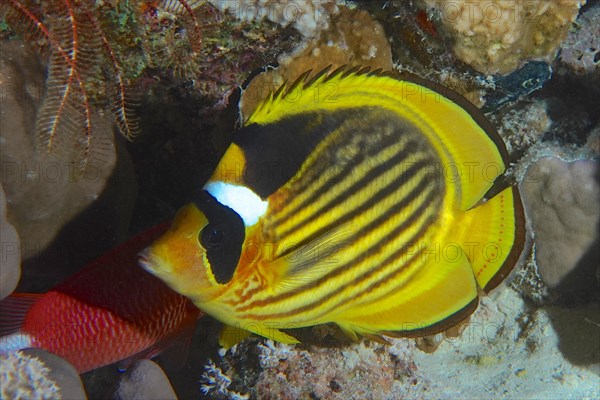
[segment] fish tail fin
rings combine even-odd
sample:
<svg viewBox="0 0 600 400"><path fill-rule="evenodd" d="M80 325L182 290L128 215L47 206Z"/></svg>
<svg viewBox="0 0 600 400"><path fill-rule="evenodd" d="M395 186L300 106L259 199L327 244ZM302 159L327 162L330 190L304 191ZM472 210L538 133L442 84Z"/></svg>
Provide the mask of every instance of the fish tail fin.
<svg viewBox="0 0 600 400"><path fill-rule="evenodd" d="M511 271L518 262L526 244L525 221L523 208L517 188L513 186L505 189L486 202L467 211L467 217L472 221L464 232L461 242L466 255L471 264L478 285L486 292L496 287Z"/></svg>
<svg viewBox="0 0 600 400"><path fill-rule="evenodd" d="M0 302L0 354L6 354L13 351L17 351L28 347L32 347L33 343L32 337L28 334L19 331L32 305L41 298L44 294L14 293Z"/></svg>
<svg viewBox="0 0 600 400"><path fill-rule="evenodd" d="M21 327L32 305L45 295L43 294L21 293L14 293L1 301L0 302L0 336L5 336L17 332Z"/></svg>

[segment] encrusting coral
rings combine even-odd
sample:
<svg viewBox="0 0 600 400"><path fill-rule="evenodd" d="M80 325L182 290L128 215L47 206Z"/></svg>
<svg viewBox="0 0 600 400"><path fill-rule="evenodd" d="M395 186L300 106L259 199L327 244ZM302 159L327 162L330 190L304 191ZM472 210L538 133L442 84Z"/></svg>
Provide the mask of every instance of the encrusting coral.
<svg viewBox="0 0 600 400"><path fill-rule="evenodd" d="M510 1L498 0L422 0L426 6L430 7L437 16L441 30L453 39L453 51L457 57L480 72L487 74L506 74L514 70L528 60L535 59L549 60L553 59L560 45L565 38L572 23L577 16L580 8L585 4L585 0L516 0Z"/></svg>

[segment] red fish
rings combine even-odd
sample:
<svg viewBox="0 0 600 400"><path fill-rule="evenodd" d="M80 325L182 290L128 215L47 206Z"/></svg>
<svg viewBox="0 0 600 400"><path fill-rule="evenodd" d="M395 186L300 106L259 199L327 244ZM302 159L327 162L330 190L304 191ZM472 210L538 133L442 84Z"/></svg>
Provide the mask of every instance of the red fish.
<svg viewBox="0 0 600 400"><path fill-rule="evenodd" d="M150 244L168 228L168 223L153 228L135 237L92 262L77 273L45 294L13 294L0 303L1 333L9 335L0 338L0 353L29 347L42 348L67 360L81 373L126 359L156 355L178 339L190 338L197 320L203 314L189 300L171 290L161 281L145 271L138 264L138 252Z"/></svg>

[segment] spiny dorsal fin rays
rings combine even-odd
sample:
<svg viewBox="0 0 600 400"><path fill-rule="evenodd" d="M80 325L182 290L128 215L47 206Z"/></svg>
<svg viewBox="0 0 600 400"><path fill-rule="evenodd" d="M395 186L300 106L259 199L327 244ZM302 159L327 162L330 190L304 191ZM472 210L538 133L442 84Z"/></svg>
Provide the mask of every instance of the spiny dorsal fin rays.
<svg viewBox="0 0 600 400"><path fill-rule="evenodd" d="M315 82L322 78L322 77L327 75L332 67L331 63L330 65L326 67L321 71L317 73L309 80L303 85L308 86L314 85L314 81ZM310 73L313 70L309 70Z"/></svg>
<svg viewBox="0 0 600 400"><path fill-rule="evenodd" d="M338 79L342 79L351 76L371 76L380 75L385 76L381 69L371 71L370 67L366 67L356 66L349 69L347 65L343 65L331 72L332 65L329 65L311 77L312 68L298 76L289 86L287 81L282 84L274 91L272 91L268 99L262 102L249 117L248 121L255 115L262 113L269 114L280 102L289 98L290 96L299 94L309 88L318 86L318 85Z"/></svg>

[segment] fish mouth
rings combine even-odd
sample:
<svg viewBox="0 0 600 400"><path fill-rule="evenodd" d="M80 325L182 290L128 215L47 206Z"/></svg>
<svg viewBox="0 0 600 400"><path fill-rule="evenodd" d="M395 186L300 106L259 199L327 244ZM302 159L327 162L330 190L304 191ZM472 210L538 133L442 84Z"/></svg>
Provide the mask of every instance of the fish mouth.
<svg viewBox="0 0 600 400"><path fill-rule="evenodd" d="M154 274L156 270L156 263L152 260L151 249L148 247L138 253L138 264L145 270L150 273Z"/></svg>

